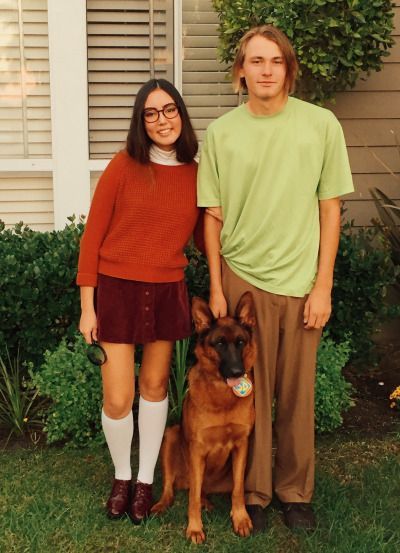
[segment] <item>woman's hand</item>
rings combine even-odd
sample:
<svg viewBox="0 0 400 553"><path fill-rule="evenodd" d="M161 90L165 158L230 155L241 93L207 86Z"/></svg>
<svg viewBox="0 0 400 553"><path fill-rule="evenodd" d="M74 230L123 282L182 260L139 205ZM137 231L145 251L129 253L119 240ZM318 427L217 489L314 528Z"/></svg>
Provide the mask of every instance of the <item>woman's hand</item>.
<svg viewBox="0 0 400 553"><path fill-rule="evenodd" d="M218 292L210 292L209 306L215 318L225 317L227 314L227 304L226 300L222 291Z"/></svg>
<svg viewBox="0 0 400 553"><path fill-rule="evenodd" d="M94 309L90 310L86 310L82 311L81 317L80 319L79 330L82 334L87 344L91 344L93 340L97 341L97 318Z"/></svg>

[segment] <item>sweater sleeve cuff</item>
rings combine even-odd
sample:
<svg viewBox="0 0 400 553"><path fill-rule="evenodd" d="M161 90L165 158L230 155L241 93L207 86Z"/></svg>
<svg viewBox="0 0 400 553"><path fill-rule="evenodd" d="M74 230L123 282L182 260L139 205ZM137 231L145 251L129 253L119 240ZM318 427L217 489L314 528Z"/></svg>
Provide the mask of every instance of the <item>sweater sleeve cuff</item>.
<svg viewBox="0 0 400 553"><path fill-rule="evenodd" d="M78 286L82 286L97 287L97 281L98 279L97 274L81 273L77 273L76 283Z"/></svg>

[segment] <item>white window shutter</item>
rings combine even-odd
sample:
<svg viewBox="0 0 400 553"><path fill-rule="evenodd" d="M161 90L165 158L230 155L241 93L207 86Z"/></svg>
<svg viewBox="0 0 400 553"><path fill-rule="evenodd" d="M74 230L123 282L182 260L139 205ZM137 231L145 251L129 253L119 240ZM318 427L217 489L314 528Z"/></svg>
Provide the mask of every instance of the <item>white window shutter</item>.
<svg viewBox="0 0 400 553"><path fill-rule="evenodd" d="M130 122L135 96L142 84L151 78L151 68L154 67L154 76L172 81L173 77L173 11L172 0L160 0L152 2L145 0L87 0L88 47L89 117L90 158L109 158L124 146ZM154 48L152 48L150 20L153 20ZM153 14L149 13L153 4Z"/></svg>
<svg viewBox="0 0 400 553"><path fill-rule="evenodd" d="M0 37L0 158L47 158L51 156L51 133L47 18L47 0L5 0L0 3L0 17L2 31Z"/></svg>

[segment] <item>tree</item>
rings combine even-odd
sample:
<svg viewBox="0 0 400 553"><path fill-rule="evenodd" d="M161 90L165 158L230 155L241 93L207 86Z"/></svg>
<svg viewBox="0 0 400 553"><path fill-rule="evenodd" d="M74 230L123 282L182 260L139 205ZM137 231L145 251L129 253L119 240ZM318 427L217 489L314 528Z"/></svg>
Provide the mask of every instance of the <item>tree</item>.
<svg viewBox="0 0 400 553"><path fill-rule="evenodd" d="M232 64L238 43L245 32L252 27L264 24L272 24L284 31L291 41L296 51L300 67L299 80L296 95L319 104L333 97L336 92L353 87L359 78L381 69L384 57L389 55L389 49L394 43L391 33L393 29L393 12L391 0L213 0L213 4L219 16L219 52L221 61Z"/></svg>

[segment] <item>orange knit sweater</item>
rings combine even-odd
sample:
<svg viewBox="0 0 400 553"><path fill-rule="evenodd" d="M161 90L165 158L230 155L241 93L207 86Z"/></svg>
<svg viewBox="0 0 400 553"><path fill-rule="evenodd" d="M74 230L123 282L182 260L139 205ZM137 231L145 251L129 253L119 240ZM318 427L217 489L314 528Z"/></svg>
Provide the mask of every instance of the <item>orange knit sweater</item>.
<svg viewBox="0 0 400 553"><path fill-rule="evenodd" d="M184 276L183 268L188 264L183 252L193 232L199 217L199 210L196 206L196 183L197 163L169 166L152 163L142 165L130 157L126 151L121 151L113 158L102 175L97 185L81 244L78 268L77 284L81 286L96 286L98 273L125 279L148 282L172 282L181 280Z"/></svg>

